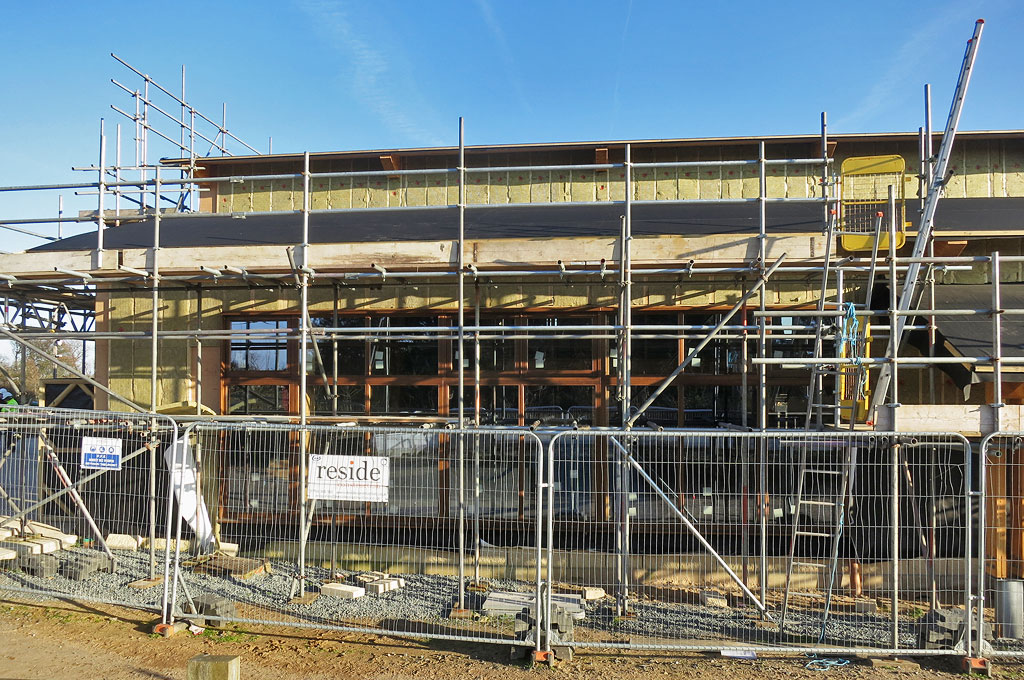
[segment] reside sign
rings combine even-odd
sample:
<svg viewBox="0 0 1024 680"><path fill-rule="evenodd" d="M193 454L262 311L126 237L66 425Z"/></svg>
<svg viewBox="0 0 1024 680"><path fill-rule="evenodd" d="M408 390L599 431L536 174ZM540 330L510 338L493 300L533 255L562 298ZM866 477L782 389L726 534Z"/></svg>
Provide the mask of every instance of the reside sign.
<svg viewBox="0 0 1024 680"><path fill-rule="evenodd" d="M311 455L308 470L308 495L309 499L347 501L388 502L389 488L389 461L387 457L371 456Z"/></svg>

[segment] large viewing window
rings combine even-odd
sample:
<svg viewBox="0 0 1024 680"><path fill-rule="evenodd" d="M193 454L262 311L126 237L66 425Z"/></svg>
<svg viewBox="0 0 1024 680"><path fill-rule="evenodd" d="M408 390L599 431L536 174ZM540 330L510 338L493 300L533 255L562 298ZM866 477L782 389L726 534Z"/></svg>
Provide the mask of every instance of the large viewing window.
<svg viewBox="0 0 1024 680"><path fill-rule="evenodd" d="M615 323L614 311L583 313L524 312L481 316L481 325L520 330L495 331L479 342L479 391L474 387L476 348L472 331L466 331L464 366L464 415L485 424L523 425L539 421L546 424L617 425L621 422L620 361L615 340L560 337L578 334L578 328ZM319 416L358 417L452 418L458 415L459 348L454 331L436 332L454 325L454 314L448 313L410 315L375 312L313 316L314 341L323 365L311 359L307 375L310 411ZM270 335L237 337L230 342L224 378L225 411L234 414L293 414L298 408L298 345L294 335L298 318L231 319L230 328L255 334L292 329L291 338ZM665 426L710 427L722 422L742 423L742 345L739 339L715 338L655 401L643 420ZM637 408L721 318L720 311L640 310L633 313L632 408ZM779 401L780 388L788 398L806 388L806 378L784 368L769 368L769 395ZM809 342L787 328L769 335L770 351L796 357L807 351ZM756 369L748 373L747 423L756 424ZM697 330L652 329L648 326L674 327L682 324L704 326ZM331 338L330 328L354 329ZM793 412L797 399L791 397L786 403Z"/></svg>
<svg viewBox="0 0 1024 680"><path fill-rule="evenodd" d="M266 333L270 331L288 331L288 320L236 320L230 322L230 330L246 332L246 337L237 337L231 341L230 352L230 366L233 371L266 372L278 372L286 370L288 363L287 340L281 335Z"/></svg>

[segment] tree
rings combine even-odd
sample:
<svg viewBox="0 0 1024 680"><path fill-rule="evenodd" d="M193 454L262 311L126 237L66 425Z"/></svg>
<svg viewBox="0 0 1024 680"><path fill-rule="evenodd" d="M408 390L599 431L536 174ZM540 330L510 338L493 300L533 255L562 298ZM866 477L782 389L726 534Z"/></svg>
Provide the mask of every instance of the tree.
<svg viewBox="0 0 1024 680"><path fill-rule="evenodd" d="M17 343L9 343L6 351L0 352L0 385L13 392L25 392L18 400L26 403L36 399L44 380L56 377L73 377L70 373L58 367L54 363ZM82 342L56 339L52 340L33 338L30 342L35 346L65 363L80 369L82 368L83 348ZM25 355L25 385L22 384L22 355Z"/></svg>

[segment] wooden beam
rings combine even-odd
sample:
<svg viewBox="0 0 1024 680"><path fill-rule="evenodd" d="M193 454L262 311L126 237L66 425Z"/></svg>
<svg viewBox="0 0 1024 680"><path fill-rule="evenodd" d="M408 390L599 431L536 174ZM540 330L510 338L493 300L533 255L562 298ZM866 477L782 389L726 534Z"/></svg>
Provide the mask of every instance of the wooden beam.
<svg viewBox="0 0 1024 680"><path fill-rule="evenodd" d="M382 155L379 157L383 169L387 171L398 171L402 170L402 165L401 158L396 155Z"/></svg>
<svg viewBox="0 0 1024 680"><path fill-rule="evenodd" d="M1007 467L1006 455L996 457L991 457L987 467L986 490L987 488L986 503L987 524L985 528L986 552L986 572L993 578L1002 579L1008 577L1007 547L1006 543L1007 533L1008 510L1006 497Z"/></svg>

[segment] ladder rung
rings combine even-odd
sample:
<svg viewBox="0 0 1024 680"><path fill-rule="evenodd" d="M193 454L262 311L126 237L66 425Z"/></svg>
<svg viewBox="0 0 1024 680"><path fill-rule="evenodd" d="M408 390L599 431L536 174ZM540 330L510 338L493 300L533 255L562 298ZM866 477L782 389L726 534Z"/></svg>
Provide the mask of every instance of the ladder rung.
<svg viewBox="0 0 1024 680"><path fill-rule="evenodd" d="M830 533L815 532L803 531L798 530L794 532L794 535L813 537L831 537L834 535Z"/></svg>
<svg viewBox="0 0 1024 680"><path fill-rule="evenodd" d="M844 473L842 471L822 469L818 468L804 468L803 472L806 474L809 473L831 475L840 475Z"/></svg>
<svg viewBox="0 0 1024 680"><path fill-rule="evenodd" d="M801 499L798 503L803 505L824 506L835 507L839 502L831 501L805 500Z"/></svg>

